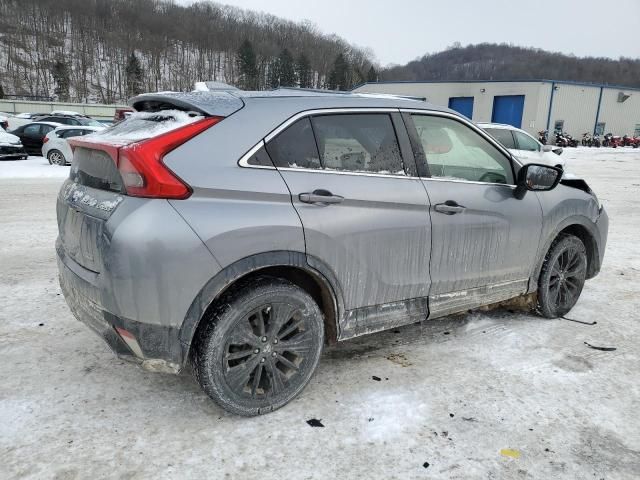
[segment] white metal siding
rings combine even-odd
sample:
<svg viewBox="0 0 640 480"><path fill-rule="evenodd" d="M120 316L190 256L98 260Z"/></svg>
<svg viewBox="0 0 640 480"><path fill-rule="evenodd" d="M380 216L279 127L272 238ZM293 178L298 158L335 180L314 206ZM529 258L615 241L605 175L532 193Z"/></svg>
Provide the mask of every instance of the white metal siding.
<svg viewBox="0 0 640 480"><path fill-rule="evenodd" d="M600 91L600 87L595 87L556 83L555 92L554 90L552 111L549 128L550 134L550 138L554 140L553 133L554 123L558 120L564 120L564 130L575 138L581 139L584 132L592 133L594 129L596 115Z"/></svg>
<svg viewBox="0 0 640 480"><path fill-rule="evenodd" d="M363 85L354 90L359 92L397 94L424 97L431 103L443 106L448 106L449 97L474 97L473 121L491 122L494 95L524 95L525 99L522 123L522 128L533 135L547 128L551 131L549 137L552 141L555 120L564 120L564 131L579 139L584 132L592 133L595 127L601 86L577 85L568 83L556 82L557 90L554 90L552 112L549 116L549 107L551 99L552 81L542 82L444 82L438 83L424 82L375 83ZM633 134L635 126L640 123L640 90L628 90L611 87L604 87L600 110L599 121L606 123L605 131L618 135ZM617 102L619 91L632 96L623 103Z"/></svg>
<svg viewBox="0 0 640 480"><path fill-rule="evenodd" d="M599 122L605 122L605 133L610 132L621 136L625 134L634 135L635 124L640 124L640 91L631 91L618 88L604 88L599 118ZM618 102L618 96L619 92L623 92L628 95L632 95L622 103Z"/></svg>

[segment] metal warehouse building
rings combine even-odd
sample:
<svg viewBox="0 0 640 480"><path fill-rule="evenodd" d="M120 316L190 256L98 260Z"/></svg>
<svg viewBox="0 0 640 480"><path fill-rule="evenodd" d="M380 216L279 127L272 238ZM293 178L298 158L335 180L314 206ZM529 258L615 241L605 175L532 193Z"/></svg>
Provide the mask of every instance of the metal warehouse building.
<svg viewBox="0 0 640 480"><path fill-rule="evenodd" d="M366 83L355 88L353 92L368 93L382 93L424 97L431 103L450 107L477 122L492 122L509 124L523 129L535 136L539 130L549 130L551 142L554 130L562 130L579 139L584 132L603 134L610 132L617 136L626 134L640 136L640 89L596 84L547 80L527 81L464 81L442 82L378 82Z"/></svg>

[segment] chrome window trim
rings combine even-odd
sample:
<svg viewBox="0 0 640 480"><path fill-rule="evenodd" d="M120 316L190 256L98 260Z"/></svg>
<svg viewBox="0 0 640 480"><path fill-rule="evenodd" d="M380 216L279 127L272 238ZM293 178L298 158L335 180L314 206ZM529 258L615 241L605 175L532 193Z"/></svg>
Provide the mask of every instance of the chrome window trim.
<svg viewBox="0 0 640 480"><path fill-rule="evenodd" d="M249 158L257 152L261 146L266 144L299 119L321 114L362 113L399 113L399 108L381 107L374 107L370 108L362 107L349 108L334 108L306 110L298 113L290 117L263 138L238 160L238 166L245 168L249 168L268 169L286 171L299 171L321 173L373 176L388 178L420 178L406 175L379 174L373 173L344 171L317 169L283 167L250 165L248 162Z"/></svg>

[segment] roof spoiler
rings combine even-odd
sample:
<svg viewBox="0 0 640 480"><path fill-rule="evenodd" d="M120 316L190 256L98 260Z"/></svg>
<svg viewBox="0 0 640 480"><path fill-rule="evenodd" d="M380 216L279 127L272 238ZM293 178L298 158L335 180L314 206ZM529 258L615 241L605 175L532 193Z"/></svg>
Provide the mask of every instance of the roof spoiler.
<svg viewBox="0 0 640 480"><path fill-rule="evenodd" d="M241 98L232 94L227 91L219 91L173 92L169 92L147 93L139 95L130 99L128 104L137 111L154 112L165 110L176 110L196 112L206 116L214 116L227 117L245 106Z"/></svg>

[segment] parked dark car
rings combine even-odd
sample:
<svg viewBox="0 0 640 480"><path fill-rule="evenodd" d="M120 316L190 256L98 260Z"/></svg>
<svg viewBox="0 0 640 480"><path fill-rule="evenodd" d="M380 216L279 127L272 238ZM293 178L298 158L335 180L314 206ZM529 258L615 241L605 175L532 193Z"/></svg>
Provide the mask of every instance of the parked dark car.
<svg viewBox="0 0 640 480"><path fill-rule="evenodd" d="M599 273L607 237L608 215L584 179L562 179L562 170L554 166L522 162L488 134L461 115L425 102L395 97L281 89L273 92L212 92L144 94L131 100L138 113L101 132L68 140L75 147L73 164L57 198L58 237L56 246L62 291L73 314L103 337L116 353L153 371L179 372L189 360L204 391L221 406L240 415L258 415L281 408L302 391L317 367L324 344L502 302L525 294L537 299L537 312L548 319L563 316L576 304L586 280ZM454 372L456 358L448 359Z"/></svg>
<svg viewBox="0 0 640 480"><path fill-rule="evenodd" d="M4 131L5 130L0 129L0 160L8 160L27 159L27 153L23 147L20 138Z"/></svg>
<svg viewBox="0 0 640 480"><path fill-rule="evenodd" d="M27 153L40 156L41 155L43 143L45 136L56 128L60 126L60 124L51 122L38 121L23 125L10 132L15 136L19 137Z"/></svg>

